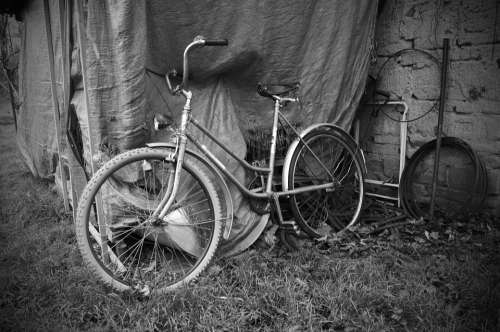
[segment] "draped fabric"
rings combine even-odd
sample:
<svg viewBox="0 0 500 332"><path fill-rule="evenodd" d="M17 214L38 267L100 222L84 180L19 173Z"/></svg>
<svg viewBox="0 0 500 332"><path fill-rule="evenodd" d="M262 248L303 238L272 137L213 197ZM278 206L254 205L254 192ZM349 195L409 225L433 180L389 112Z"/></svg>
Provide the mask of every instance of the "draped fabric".
<svg viewBox="0 0 500 332"><path fill-rule="evenodd" d="M288 118L302 127L318 122L332 122L348 130L353 120L355 110L362 94L368 69L374 31L377 2L368 0L347 1L339 0L296 1L282 0L188 0L184 1L144 0L87 0L85 7L88 108L84 107L75 19L72 25L72 102L75 106L83 135L85 158L89 160L89 131L96 152L122 151L167 138L151 131L154 113L166 114L178 120L184 99L168 95L163 78L147 73L146 68L162 74L173 68L181 70L183 48L197 35L213 38L228 38L228 47L206 47L194 51L190 60L190 87L193 92L193 115L242 158L246 152L244 134L250 128L269 128L272 121L273 102L256 94L256 82L300 82L300 104L291 105L284 110ZM18 118L18 144L25 160L34 174L43 177L52 177L56 168L56 147L42 1L30 1L24 10L24 37L20 71L22 105ZM237 190L231 186L235 208L235 225L233 233L225 245L228 252L235 252L246 248L259 234L265 221L250 211ZM50 2L52 32L56 61L57 85L62 106L61 59L57 0ZM204 139L233 173L243 182L244 173L241 167ZM63 120L67 110L60 109ZM194 129L193 136L202 137Z"/></svg>

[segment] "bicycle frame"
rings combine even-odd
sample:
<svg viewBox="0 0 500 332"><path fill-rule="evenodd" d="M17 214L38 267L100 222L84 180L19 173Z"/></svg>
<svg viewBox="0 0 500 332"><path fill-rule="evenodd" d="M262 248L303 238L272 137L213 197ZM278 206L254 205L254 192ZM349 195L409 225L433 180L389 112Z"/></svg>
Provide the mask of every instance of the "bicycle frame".
<svg viewBox="0 0 500 332"><path fill-rule="evenodd" d="M272 95L275 102L270 153L269 158L269 167L261 167L253 166L235 154L204 127L191 116L191 106L192 92L188 90L188 54L190 50L207 45L227 45L227 40L207 40L200 36L194 39L186 48L183 55L183 77L182 84L172 88L168 73L165 78L169 89L174 95L182 95L186 100L183 110L181 119L180 130L177 136L177 146L173 158L176 164L174 174L173 182L169 181L165 195L153 213L152 218L156 218L163 219L172 205L174 201L178 188L181 169L188 139L193 142L214 165L219 170L242 192L244 196L257 199L273 199L277 201L278 197L292 195L320 189L332 189L335 185L333 176L330 171L319 159L310 148L297 131L280 111L283 102L297 102L296 98L283 97ZM272 181L274 172L278 123L280 116L295 133L300 140L332 178L332 182L319 185L311 185L295 189L274 192L272 188ZM221 161L204 145L199 143L191 136L187 132L188 123L192 123L231 156L241 165L248 170L264 174L266 178L266 187L264 192L255 192L250 190L228 171Z"/></svg>
<svg viewBox="0 0 500 332"><path fill-rule="evenodd" d="M269 153L269 167L263 167L254 166L238 156L216 137L206 128L191 116L190 102L191 98L191 93L187 91L183 90L183 94L186 98L186 104L182 116L180 131L178 135L177 154L176 158L177 162L176 169L180 169L186 147L187 139L193 143L214 165L218 169L240 190L245 197L257 199L270 199L274 196L278 197L292 195L320 189L332 189L335 185L334 181L319 185L310 185L295 189L280 191L272 191L272 184L276 153L276 147L278 127L278 119L283 119L307 148L310 149L302 138L300 134L280 111L283 102L288 101L293 101L292 98L277 98L275 101L270 152ZM265 175L266 183L265 191L261 192L255 192L249 189L235 177L213 153L205 145L200 143L191 135L186 132L189 123L191 123L233 158L247 170ZM164 206L162 200L157 209L161 209L157 217L162 218L166 214L171 203L167 201ZM176 185L180 172L176 172L171 192L167 192L165 198L169 195L172 201L176 191Z"/></svg>
<svg viewBox="0 0 500 332"><path fill-rule="evenodd" d="M292 195L314 190L331 188L334 186L334 182L321 185L312 185L290 190L280 191L272 191L272 182L274 171L276 149L278 120L280 116L292 129L299 138L300 135L279 110L281 107L280 102L278 99L275 103L274 118L272 130L271 147L269 157L269 167L265 168L251 165L246 161L236 155L226 146L221 142L204 127L194 119L191 119L191 122L214 142L242 165L245 169L259 173L265 174L266 178L266 188L265 192L257 193L249 189L230 173L226 168L212 152L204 145L196 141L192 136L188 135L189 140L205 154L240 190L246 197L255 198L271 198L272 195L283 196Z"/></svg>

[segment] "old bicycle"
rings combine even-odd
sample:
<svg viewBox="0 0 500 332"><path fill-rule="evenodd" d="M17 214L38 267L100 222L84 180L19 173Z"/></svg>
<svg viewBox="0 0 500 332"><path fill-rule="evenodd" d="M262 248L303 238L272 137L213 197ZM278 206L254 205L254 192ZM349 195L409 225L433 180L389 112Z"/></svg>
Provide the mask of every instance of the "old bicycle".
<svg viewBox="0 0 500 332"><path fill-rule="evenodd" d="M347 228L355 223L362 207L364 190L364 177L363 158L354 140L339 127L328 123L313 124L299 133L280 111L285 104L297 102L296 92L299 84L259 85L257 93L274 101L273 125L269 157L266 165L253 165L240 158L191 116L191 101L194 96L188 85L189 70L188 55L193 49L205 46L228 46L227 40L211 40L197 36L186 48L183 55L182 82L174 87L171 82L172 71L165 76L170 92L186 99L179 128L175 134L175 143L153 143L146 147L127 151L114 157L103 165L85 187L78 206L76 228L78 244L85 263L101 281L119 291L132 290L143 294L160 293L176 289L194 279L205 269L214 255L222 237L228 238L232 220L232 202L226 181L232 182L246 198L260 202L261 213L268 213L271 207L277 216L279 226L289 232L301 232L312 237L320 237ZM249 171L263 181L257 184L241 183L208 148L191 135L188 129L191 123ZM285 156L279 190L274 186L276 141L279 119L283 120L296 135ZM288 198L293 220L283 220L279 198ZM155 118L155 126L159 129L167 125L159 118ZM186 148L189 140L200 152Z"/></svg>

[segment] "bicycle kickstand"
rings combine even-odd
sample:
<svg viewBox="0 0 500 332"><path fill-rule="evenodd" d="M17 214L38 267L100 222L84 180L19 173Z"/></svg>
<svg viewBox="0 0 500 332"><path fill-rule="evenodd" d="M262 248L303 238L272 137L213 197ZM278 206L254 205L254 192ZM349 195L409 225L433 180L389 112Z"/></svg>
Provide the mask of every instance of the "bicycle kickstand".
<svg viewBox="0 0 500 332"><path fill-rule="evenodd" d="M301 234L300 228L298 226L295 221L296 220L289 220L285 221L283 218L283 213L282 215L281 207L279 201L279 197L277 194L273 194L272 197L274 205L278 219L278 224L280 229L284 231L290 232L298 236Z"/></svg>

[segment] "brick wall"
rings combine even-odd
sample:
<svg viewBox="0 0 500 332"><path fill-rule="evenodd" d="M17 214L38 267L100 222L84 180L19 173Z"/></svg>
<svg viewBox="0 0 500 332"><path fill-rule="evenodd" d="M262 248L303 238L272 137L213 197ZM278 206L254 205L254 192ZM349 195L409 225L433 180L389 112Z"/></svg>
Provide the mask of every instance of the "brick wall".
<svg viewBox="0 0 500 332"><path fill-rule="evenodd" d="M450 61L447 96L444 120L444 131L446 135L459 137L468 142L486 164L489 183L487 207L500 215L500 7L500 1L490 0L388 0L377 22L376 41L376 59L371 70L372 76L380 73L377 86L402 97L410 107L409 117L414 118L424 113L433 106L439 96L440 82L440 67L424 54L411 51L388 61L381 71L382 64L393 54L402 49L411 48L420 49L431 54L440 62L442 58L442 38L450 38ZM361 114L362 122L361 136L365 136L365 147L371 175L384 180L395 176L398 167L399 124L391 121L381 114L375 117L370 116L365 108ZM411 156L419 146L435 137L437 122L437 109L422 119L408 124L407 157ZM386 112L398 117L399 113L385 107Z"/></svg>

